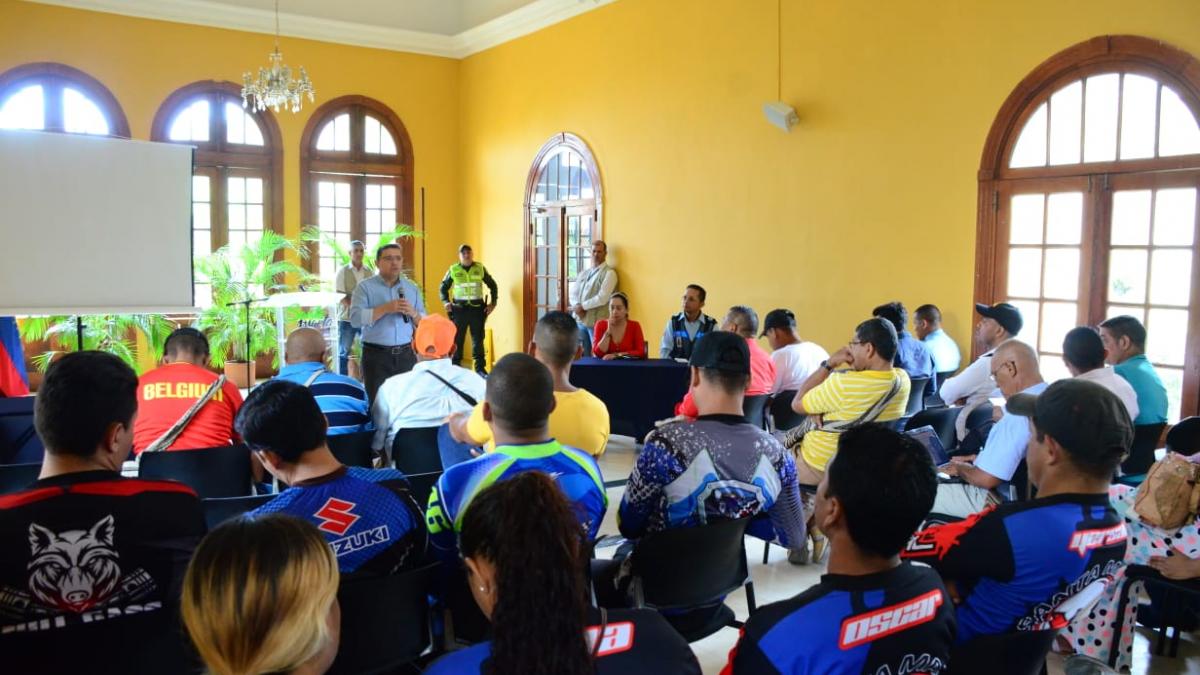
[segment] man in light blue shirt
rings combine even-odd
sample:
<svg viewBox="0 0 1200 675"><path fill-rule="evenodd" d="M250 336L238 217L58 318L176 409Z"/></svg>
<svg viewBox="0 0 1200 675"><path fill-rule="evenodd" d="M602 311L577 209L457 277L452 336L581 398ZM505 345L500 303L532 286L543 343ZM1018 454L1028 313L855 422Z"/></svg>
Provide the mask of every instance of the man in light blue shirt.
<svg viewBox="0 0 1200 675"><path fill-rule="evenodd" d="M350 377L329 372L325 365L328 351L323 334L314 329L302 326L288 336L285 346L285 365L275 379L287 380L307 387L315 398L328 424L327 435L335 435L372 430L366 392L362 384Z"/></svg>
<svg viewBox="0 0 1200 675"><path fill-rule="evenodd" d="M1100 336L1106 351L1106 361L1114 366L1114 371L1129 382L1137 395L1138 416L1133 420L1135 426L1161 424L1166 423L1168 416L1168 399L1165 387L1153 366L1144 354L1146 335L1146 329L1139 320L1131 316L1123 315L1108 319L1100 324Z"/></svg>
<svg viewBox="0 0 1200 675"><path fill-rule="evenodd" d="M956 372L961 364L961 355L958 345L945 332L942 328L942 317L938 307L931 304L926 304L917 308L914 315L914 333L924 344L931 356L937 373L951 373Z"/></svg>
<svg viewBox="0 0 1200 675"><path fill-rule="evenodd" d="M887 320L895 327L898 339L897 350L894 360L894 365L906 371L910 378L920 378L933 379L935 371L933 361L924 344L907 331L907 310L898 300L876 307L873 311L873 316ZM914 392L914 395L923 395L923 392Z"/></svg>
<svg viewBox="0 0 1200 675"><path fill-rule="evenodd" d="M351 325L362 330L363 353L362 366L366 391L372 402L378 389L390 376L410 371L417 361L411 345L415 327L425 312L423 299L417 286L403 276L403 249L397 244L392 243L380 247L377 253L377 274L360 282L353 292L350 314Z"/></svg>
<svg viewBox="0 0 1200 675"><path fill-rule="evenodd" d="M1002 500L1011 498L1011 488L1021 489L1025 486L1008 485L1025 456L1031 433L1027 418L1018 415L1003 414L991 429L982 451L974 458L959 458L940 470L946 473L961 478L962 483L940 483L933 509L934 513L964 518ZM1018 393L1039 394L1048 387L1041 376L1036 352L1028 344L1011 338L995 349L990 364L992 377L1007 400Z"/></svg>

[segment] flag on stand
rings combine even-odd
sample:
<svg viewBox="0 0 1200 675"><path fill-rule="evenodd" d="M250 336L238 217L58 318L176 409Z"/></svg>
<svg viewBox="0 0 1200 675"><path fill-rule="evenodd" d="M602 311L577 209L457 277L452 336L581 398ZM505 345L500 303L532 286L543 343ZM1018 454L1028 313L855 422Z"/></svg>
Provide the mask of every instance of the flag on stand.
<svg viewBox="0 0 1200 675"><path fill-rule="evenodd" d="M29 384L25 363L23 348L16 320L12 317L0 317L0 396L9 397L29 395Z"/></svg>

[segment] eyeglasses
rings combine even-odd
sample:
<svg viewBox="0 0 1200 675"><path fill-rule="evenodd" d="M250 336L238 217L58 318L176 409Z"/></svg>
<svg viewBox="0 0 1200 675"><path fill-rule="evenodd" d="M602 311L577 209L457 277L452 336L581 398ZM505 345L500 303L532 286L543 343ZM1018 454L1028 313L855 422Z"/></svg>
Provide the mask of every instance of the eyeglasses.
<svg viewBox="0 0 1200 675"><path fill-rule="evenodd" d="M848 343L850 346L867 344L864 342L866 341L856 340L858 339L853 339Z"/></svg>
<svg viewBox="0 0 1200 675"><path fill-rule="evenodd" d="M997 374L1007 366L1012 366L1015 370L1015 362L1011 360L1003 362L998 367L992 370L990 374L991 379L996 380L997 378Z"/></svg>
<svg viewBox="0 0 1200 675"><path fill-rule="evenodd" d="M392 262L401 263L403 262L403 258L399 256L384 256L380 258L380 262Z"/></svg>

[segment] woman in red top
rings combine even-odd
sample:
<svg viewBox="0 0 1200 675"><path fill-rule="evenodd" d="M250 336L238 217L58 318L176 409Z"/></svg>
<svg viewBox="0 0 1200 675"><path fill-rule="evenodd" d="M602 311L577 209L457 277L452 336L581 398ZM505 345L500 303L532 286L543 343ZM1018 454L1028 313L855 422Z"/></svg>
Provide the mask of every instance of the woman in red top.
<svg viewBox="0 0 1200 675"><path fill-rule="evenodd" d="M646 358L646 346L640 324L628 319L628 299L624 293L618 292L611 296L609 306L609 318L597 321L594 330L593 356L609 360L621 357L642 359Z"/></svg>

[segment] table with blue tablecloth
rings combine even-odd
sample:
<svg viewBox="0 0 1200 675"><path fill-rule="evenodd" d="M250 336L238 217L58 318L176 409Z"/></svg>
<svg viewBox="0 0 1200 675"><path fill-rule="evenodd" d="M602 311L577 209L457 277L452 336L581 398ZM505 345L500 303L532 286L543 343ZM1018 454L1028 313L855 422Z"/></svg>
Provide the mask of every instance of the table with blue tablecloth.
<svg viewBox="0 0 1200 675"><path fill-rule="evenodd" d="M570 375L571 383L592 393L606 403L610 416L612 433L632 436L640 443L653 427L655 421L673 417L675 404L683 398L689 387L689 368L687 364L665 359L637 360L584 358L574 362Z"/></svg>

